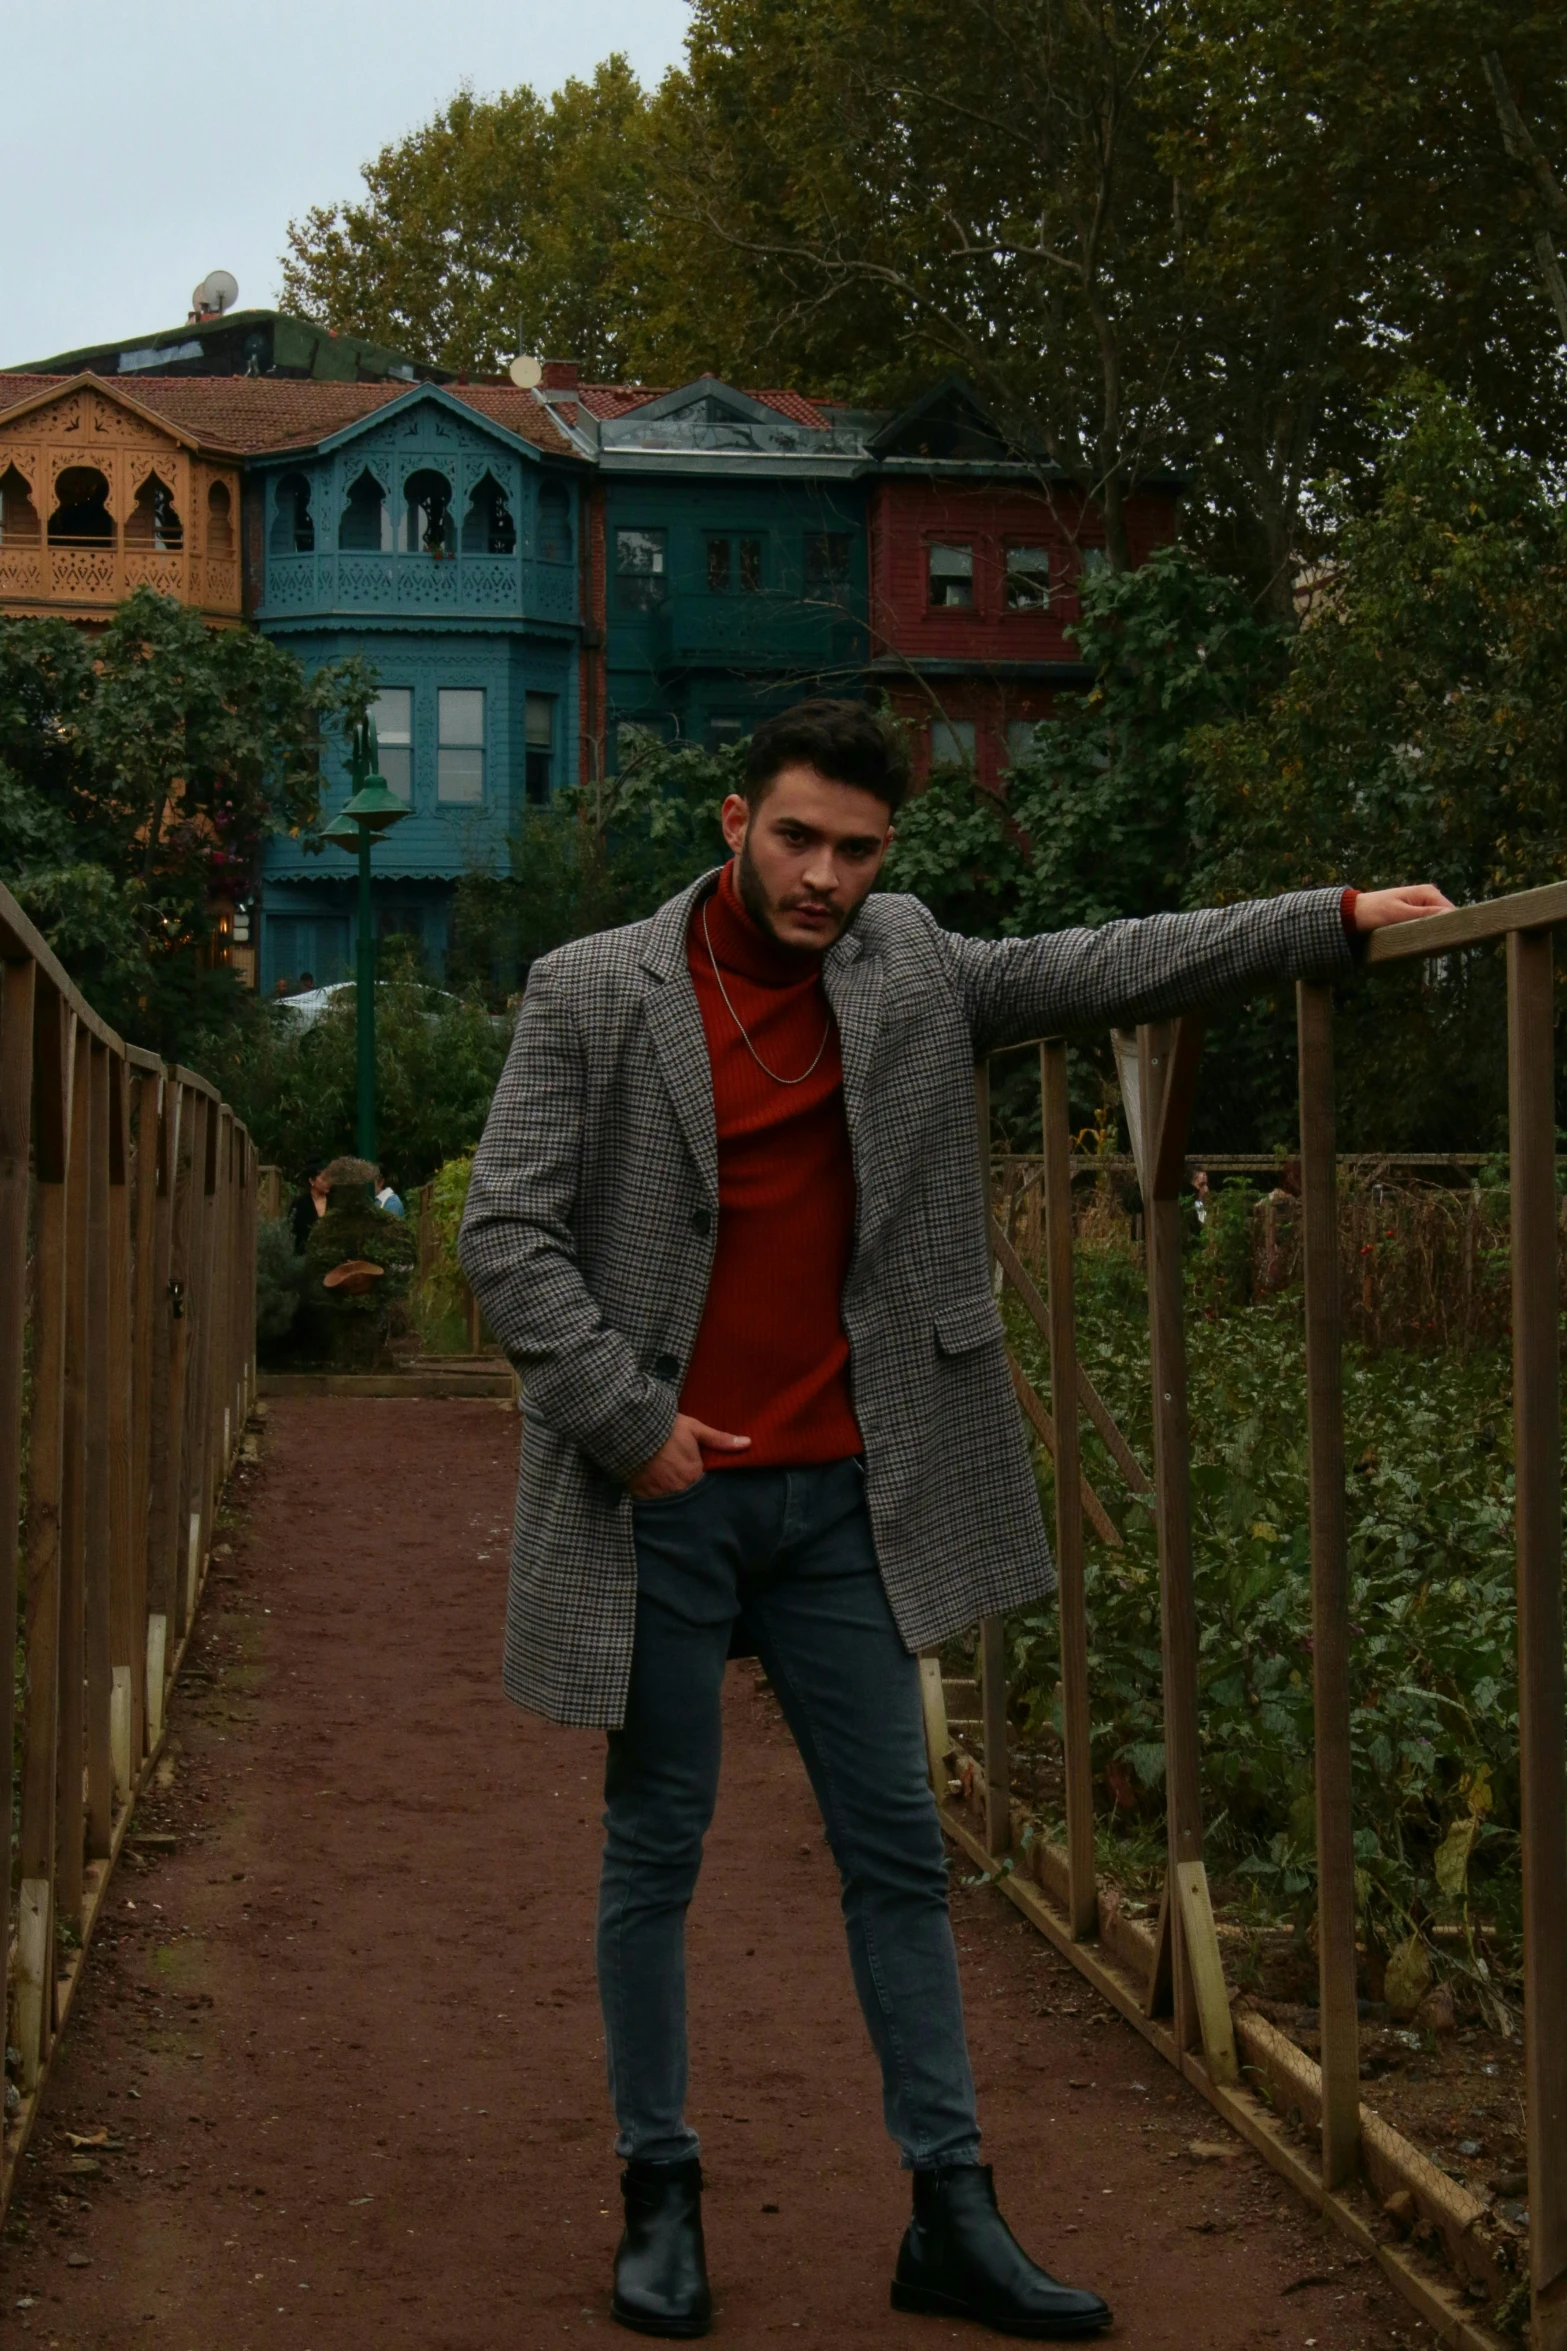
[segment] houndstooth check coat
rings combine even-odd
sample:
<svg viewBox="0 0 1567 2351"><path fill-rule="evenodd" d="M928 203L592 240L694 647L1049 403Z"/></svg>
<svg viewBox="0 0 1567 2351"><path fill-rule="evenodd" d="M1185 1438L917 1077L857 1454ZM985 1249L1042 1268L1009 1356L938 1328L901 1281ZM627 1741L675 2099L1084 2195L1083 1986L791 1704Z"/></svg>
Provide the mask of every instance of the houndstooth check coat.
<svg viewBox="0 0 1567 2351"><path fill-rule="evenodd" d="M1013 1040L1166 1016L1261 982L1349 964L1336 888L1200 912L996 942L951 935L910 895L875 894L825 957L824 983L841 1035L845 1106L858 1192L854 1244L842 1305L878 1560L896 1621L911 1650L1051 1591L1055 1578L992 1293L972 1080L976 1060ZM644 921L566 945L533 965L513 1043L474 1163L460 1241L461 1261L490 1325L523 1377L522 1447L507 1615L504 1686L516 1702L568 1725L619 1725L632 1659L636 1587L631 1505L623 1482L666 1441L701 1318L717 1240L718 1164L710 1065L685 950L688 920L710 874Z"/></svg>

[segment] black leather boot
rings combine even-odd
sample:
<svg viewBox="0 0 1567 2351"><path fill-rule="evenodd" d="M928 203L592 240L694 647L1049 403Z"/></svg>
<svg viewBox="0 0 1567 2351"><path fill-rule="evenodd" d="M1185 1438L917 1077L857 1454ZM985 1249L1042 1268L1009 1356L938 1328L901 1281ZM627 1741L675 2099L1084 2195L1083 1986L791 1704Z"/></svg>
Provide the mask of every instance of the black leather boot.
<svg viewBox="0 0 1567 2351"><path fill-rule="evenodd" d="M630 2162L621 2176L626 2224L615 2260L612 2316L623 2325L648 2335L688 2339L707 2333L711 2319L711 2298L706 2272L700 2205L701 2171L697 2157L667 2164Z"/></svg>
<svg viewBox="0 0 1567 2351"><path fill-rule="evenodd" d="M1073 2339L1097 2334L1110 2324L1111 2312L1097 2295L1060 2284L1029 2260L997 2209L990 2165L914 2170L914 2216L900 2249L891 2295L894 2308L978 2321L1000 2332L1040 2339Z"/></svg>

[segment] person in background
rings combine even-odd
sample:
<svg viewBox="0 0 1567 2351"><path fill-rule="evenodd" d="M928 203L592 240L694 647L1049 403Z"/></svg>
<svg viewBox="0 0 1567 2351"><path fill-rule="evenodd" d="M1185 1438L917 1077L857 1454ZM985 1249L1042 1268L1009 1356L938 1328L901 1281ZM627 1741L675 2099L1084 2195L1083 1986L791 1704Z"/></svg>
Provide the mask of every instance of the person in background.
<svg viewBox="0 0 1567 2351"><path fill-rule="evenodd" d="M273 991L275 1000L280 1001L286 999L291 992L293 982L285 975L280 975L276 980Z"/></svg>
<svg viewBox="0 0 1567 2351"><path fill-rule="evenodd" d="M1209 1178L1206 1169L1198 1168L1194 1172L1192 1181L1196 1216L1199 1227L1206 1225L1211 1199Z"/></svg>
<svg viewBox="0 0 1567 2351"><path fill-rule="evenodd" d="M292 1203L289 1214L296 1254L303 1254L315 1220L326 1213L329 1195L328 1190L322 1181L324 1162L313 1160L305 1167L303 1188Z"/></svg>
<svg viewBox="0 0 1567 2351"><path fill-rule="evenodd" d="M400 1218L405 1216L404 1203L382 1171L378 1167L376 1175L375 1197L376 1205L387 1212Z"/></svg>

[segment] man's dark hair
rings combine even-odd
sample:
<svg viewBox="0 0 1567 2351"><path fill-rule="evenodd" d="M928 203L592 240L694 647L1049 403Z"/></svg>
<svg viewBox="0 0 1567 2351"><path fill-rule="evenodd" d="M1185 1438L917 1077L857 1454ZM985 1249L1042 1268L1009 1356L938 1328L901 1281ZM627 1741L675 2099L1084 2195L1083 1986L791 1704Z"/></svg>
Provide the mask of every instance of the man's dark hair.
<svg viewBox="0 0 1567 2351"><path fill-rule="evenodd" d="M807 700L763 722L750 739L745 763L744 795L754 814L777 775L790 766L810 767L826 779L867 791L896 813L906 796L909 779L907 755L899 735L862 702L823 697Z"/></svg>

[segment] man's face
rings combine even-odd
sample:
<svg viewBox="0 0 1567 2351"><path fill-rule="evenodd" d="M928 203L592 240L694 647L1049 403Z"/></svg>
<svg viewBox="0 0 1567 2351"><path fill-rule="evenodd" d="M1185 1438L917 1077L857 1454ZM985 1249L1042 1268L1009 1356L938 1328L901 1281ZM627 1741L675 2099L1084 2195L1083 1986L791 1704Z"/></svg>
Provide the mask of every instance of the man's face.
<svg viewBox="0 0 1567 2351"><path fill-rule="evenodd" d="M844 931L874 884L893 836L887 803L859 787L831 781L807 766L792 766L775 776L754 815L743 796L730 795L720 816L725 840L738 859L737 881L743 903L757 925L789 947L824 953Z"/></svg>

